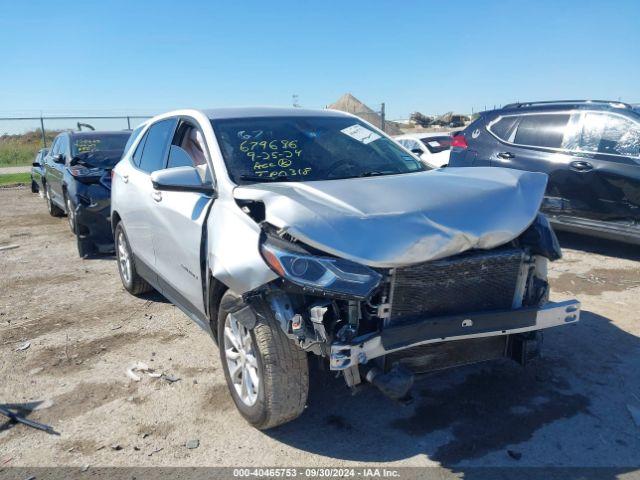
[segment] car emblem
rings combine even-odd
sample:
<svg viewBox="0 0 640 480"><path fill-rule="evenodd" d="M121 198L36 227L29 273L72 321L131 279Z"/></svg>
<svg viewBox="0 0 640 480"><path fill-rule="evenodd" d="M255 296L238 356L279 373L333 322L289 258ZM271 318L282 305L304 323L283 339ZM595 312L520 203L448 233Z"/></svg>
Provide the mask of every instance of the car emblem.
<svg viewBox="0 0 640 480"><path fill-rule="evenodd" d="M480 130L479 129L475 129L472 133L472 138L474 139L478 138L480 134Z"/></svg>
<svg viewBox="0 0 640 480"><path fill-rule="evenodd" d="M473 326L473 321L470 319L466 319L462 321L462 327L469 327Z"/></svg>

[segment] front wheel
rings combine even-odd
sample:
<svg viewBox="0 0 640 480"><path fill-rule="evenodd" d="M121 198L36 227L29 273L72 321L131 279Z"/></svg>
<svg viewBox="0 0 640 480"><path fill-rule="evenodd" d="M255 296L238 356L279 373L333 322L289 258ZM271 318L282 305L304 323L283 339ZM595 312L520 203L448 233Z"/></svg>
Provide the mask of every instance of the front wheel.
<svg viewBox="0 0 640 480"><path fill-rule="evenodd" d="M259 429L268 429L288 422L298 417L303 411L307 400L309 380L308 365L306 353L287 337L274 318L260 319L253 329L249 330L240 323L233 313L227 312L224 307L232 299L238 298L228 290L221 299L218 317L218 334L220 354L226 381L235 404L239 411L250 424Z"/></svg>
<svg viewBox="0 0 640 480"><path fill-rule="evenodd" d="M72 233L77 234L76 220L75 207L73 203L69 197L65 193L65 200L67 212L67 217L70 229Z"/></svg>
<svg viewBox="0 0 640 480"><path fill-rule="evenodd" d="M115 236L117 264L122 283L125 289L133 295L137 295L151 291L153 287L137 273L134 260L122 222L119 222L116 227L114 237Z"/></svg>

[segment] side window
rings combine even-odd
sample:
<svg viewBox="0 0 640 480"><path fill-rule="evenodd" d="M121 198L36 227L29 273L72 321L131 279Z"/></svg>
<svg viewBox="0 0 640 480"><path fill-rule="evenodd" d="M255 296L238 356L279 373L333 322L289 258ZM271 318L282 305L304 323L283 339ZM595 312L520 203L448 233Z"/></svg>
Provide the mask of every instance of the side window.
<svg viewBox="0 0 640 480"><path fill-rule="evenodd" d="M164 168L167 148L174 130L176 119L170 118L158 122L152 125L149 129L140 161L139 168L144 171L150 173Z"/></svg>
<svg viewBox="0 0 640 480"><path fill-rule="evenodd" d="M535 115L522 115L518 124L513 143L528 146L532 146L552 148L561 148L563 145L563 140L565 132L570 116L569 114L537 114Z"/></svg>
<svg viewBox="0 0 640 480"><path fill-rule="evenodd" d="M205 144L203 136L198 128L192 124L186 121L182 121L176 130L168 160L167 168L179 166L207 166L205 151Z"/></svg>
<svg viewBox="0 0 640 480"><path fill-rule="evenodd" d="M627 118L602 112L588 112L583 115L582 126L578 143L578 150L590 153L613 154L634 157L640 157L640 125Z"/></svg>
<svg viewBox="0 0 640 480"><path fill-rule="evenodd" d="M175 133L169 153L167 168L172 168L182 166L192 166L196 168L203 182L212 182L212 176L208 166L205 154L206 150L204 138L200 130L194 125L186 121L181 121Z"/></svg>
<svg viewBox="0 0 640 480"><path fill-rule="evenodd" d="M148 130L138 144L134 153L132 156L132 162L138 167L140 166L140 162L148 134Z"/></svg>
<svg viewBox="0 0 640 480"><path fill-rule="evenodd" d="M129 150L131 146L139 135L140 135L140 133L144 127L142 126L141 126L135 129L134 129L129 138L125 146L123 151L123 155L125 155Z"/></svg>
<svg viewBox="0 0 640 480"><path fill-rule="evenodd" d="M411 150L419 148L422 150L422 149L418 143L414 140L409 139L405 140L404 141L404 146L409 150Z"/></svg>
<svg viewBox="0 0 640 480"><path fill-rule="evenodd" d="M501 117L489 125L489 130L500 139L507 142L513 143L518 122L521 117L517 116L508 116L504 117Z"/></svg>
<svg viewBox="0 0 640 480"><path fill-rule="evenodd" d="M60 139L59 143L58 144L58 153L62 154L65 156L67 163L70 161L69 152L68 153L69 147L69 138L67 135L63 135Z"/></svg>
<svg viewBox="0 0 640 480"><path fill-rule="evenodd" d="M48 156L49 155L53 157L56 153L57 155L57 149L59 138L58 136L57 138L55 138L50 148Z"/></svg>

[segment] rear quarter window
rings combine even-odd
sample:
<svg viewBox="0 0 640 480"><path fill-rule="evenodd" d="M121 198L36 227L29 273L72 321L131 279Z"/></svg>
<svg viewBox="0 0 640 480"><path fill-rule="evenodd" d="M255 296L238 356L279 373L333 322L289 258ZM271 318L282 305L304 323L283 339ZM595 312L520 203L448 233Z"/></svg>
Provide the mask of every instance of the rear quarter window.
<svg viewBox="0 0 640 480"><path fill-rule="evenodd" d="M520 117L516 116L508 116L504 117L501 117L489 124L489 130L496 136L500 139L507 142L513 143L515 134L515 131Z"/></svg>

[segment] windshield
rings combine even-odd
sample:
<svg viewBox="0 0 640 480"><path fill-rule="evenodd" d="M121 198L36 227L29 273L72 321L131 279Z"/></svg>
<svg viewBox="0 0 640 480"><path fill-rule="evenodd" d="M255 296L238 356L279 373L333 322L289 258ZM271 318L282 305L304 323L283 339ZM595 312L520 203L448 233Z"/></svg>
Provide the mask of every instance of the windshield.
<svg viewBox="0 0 640 480"><path fill-rule="evenodd" d="M113 133L101 133L77 135L72 137L71 153L78 163L89 165L94 167L109 168L113 167L121 158L126 144L131 132L115 132Z"/></svg>
<svg viewBox="0 0 640 480"><path fill-rule="evenodd" d="M268 117L219 120L212 122L231 179L236 183L259 181L310 181L405 173L427 170L426 166L402 149L391 140L378 134L364 123L351 117L333 116L294 116L290 117Z"/></svg>

